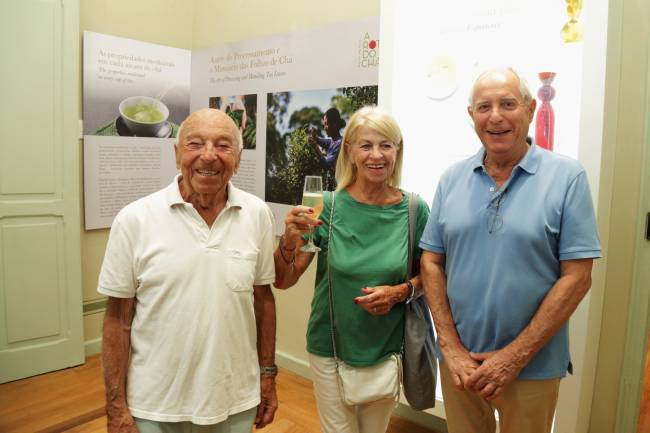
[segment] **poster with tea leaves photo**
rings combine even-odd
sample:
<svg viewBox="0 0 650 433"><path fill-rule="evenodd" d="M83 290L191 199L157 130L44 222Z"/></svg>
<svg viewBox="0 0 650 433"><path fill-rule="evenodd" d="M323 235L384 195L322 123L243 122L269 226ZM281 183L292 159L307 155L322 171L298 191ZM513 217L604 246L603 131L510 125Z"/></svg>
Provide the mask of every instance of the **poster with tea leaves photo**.
<svg viewBox="0 0 650 433"><path fill-rule="evenodd" d="M239 128L243 139L243 149L247 149L252 150L256 149L256 140L257 136L256 125L259 123L257 119L257 94L249 94L245 95L209 97L209 108L218 109L228 114Z"/></svg>

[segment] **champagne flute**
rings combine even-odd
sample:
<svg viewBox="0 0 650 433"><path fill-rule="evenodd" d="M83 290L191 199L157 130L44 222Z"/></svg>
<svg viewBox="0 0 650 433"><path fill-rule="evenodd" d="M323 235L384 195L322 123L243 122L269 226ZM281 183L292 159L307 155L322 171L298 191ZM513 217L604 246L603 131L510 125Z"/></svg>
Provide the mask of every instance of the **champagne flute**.
<svg viewBox="0 0 650 433"><path fill-rule="evenodd" d="M313 208L314 212L310 215L314 219L318 219L319 216L323 208L323 201L322 178L319 176L306 176L305 179L302 201L302 205ZM316 252L321 250L313 242L313 226L310 226L308 243L301 247L301 251L308 252Z"/></svg>

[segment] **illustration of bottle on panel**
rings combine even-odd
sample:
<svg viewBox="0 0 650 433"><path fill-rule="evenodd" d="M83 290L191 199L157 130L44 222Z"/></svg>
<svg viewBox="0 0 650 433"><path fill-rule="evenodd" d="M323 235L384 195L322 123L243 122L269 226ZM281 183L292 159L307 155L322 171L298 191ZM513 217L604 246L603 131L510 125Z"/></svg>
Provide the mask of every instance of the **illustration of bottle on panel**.
<svg viewBox="0 0 650 433"><path fill-rule="evenodd" d="M555 89L550 85L556 76L556 72L539 72L538 76L542 82L542 85L538 91L538 96L541 101L541 105L538 110L537 114L535 132L535 143L541 147L552 151L554 146L554 129L555 123L553 106L549 102L555 97Z"/></svg>

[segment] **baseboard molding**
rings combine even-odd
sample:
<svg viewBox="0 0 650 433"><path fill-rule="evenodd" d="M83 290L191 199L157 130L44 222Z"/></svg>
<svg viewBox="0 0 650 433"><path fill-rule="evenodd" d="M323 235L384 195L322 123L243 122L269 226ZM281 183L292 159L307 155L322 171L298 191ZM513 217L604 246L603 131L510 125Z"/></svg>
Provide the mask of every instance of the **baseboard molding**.
<svg viewBox="0 0 650 433"><path fill-rule="evenodd" d="M399 416L419 425L429 429L437 433L448 433L446 421L432 414L425 412L413 410L411 407L406 404L400 402L395 409L394 413ZM440 402L436 403L440 405Z"/></svg>
<svg viewBox="0 0 650 433"><path fill-rule="evenodd" d="M276 364L280 367L290 371L311 381L311 373L308 361L288 354L281 351L276 351Z"/></svg>
<svg viewBox="0 0 650 433"><path fill-rule="evenodd" d="M400 402L397 405L394 413L403 418L429 429L437 433L447 433L446 421L434 415L424 412L416 411L412 409L406 404ZM276 364L280 367L305 378L311 381L311 374L308 361L285 353L281 351L276 351Z"/></svg>
<svg viewBox="0 0 650 433"><path fill-rule="evenodd" d="M74 428L93 421L106 415L106 411L105 407L101 406L85 413L49 426L36 432L39 433L56 433L65 432ZM81 429L76 431L82 431Z"/></svg>
<svg viewBox="0 0 650 433"><path fill-rule="evenodd" d="M84 344L85 355L86 357L94 355L101 353L101 348L102 338L100 337L95 339L85 341Z"/></svg>

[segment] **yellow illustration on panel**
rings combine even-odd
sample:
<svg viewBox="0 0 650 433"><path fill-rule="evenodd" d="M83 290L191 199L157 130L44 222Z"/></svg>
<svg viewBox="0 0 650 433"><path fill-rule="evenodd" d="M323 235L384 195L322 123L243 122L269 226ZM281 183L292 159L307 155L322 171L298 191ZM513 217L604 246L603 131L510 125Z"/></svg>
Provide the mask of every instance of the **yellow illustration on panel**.
<svg viewBox="0 0 650 433"><path fill-rule="evenodd" d="M567 5L566 10L569 20L563 27L561 30L561 35L564 42L568 43L581 41L583 34L582 24L577 21L582 9L582 0L565 0Z"/></svg>

